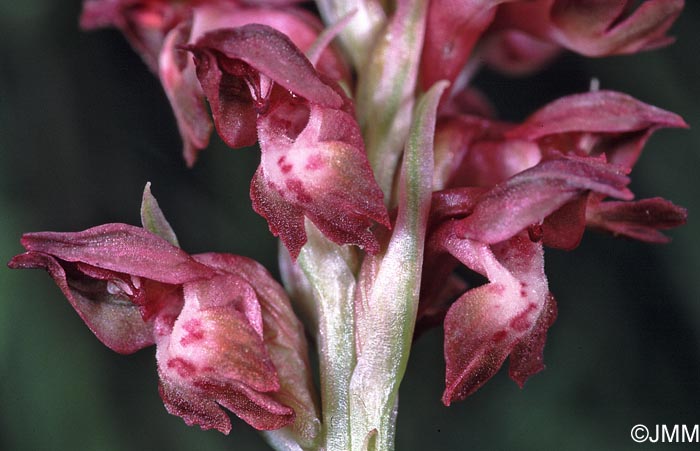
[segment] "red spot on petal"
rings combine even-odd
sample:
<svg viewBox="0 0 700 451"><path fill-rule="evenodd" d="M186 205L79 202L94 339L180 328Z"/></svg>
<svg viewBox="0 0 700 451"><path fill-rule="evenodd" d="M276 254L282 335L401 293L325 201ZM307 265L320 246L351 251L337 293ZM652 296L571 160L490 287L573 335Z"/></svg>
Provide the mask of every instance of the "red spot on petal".
<svg viewBox="0 0 700 451"><path fill-rule="evenodd" d="M324 167L324 161L320 154L315 154L310 156L307 160L305 167L306 170L311 170L313 171L318 170Z"/></svg>
<svg viewBox="0 0 700 451"><path fill-rule="evenodd" d="M293 165L289 163L286 163L286 159L285 156L281 156L278 160L277 163L282 173L286 174L290 172L293 167Z"/></svg>
<svg viewBox="0 0 700 451"><path fill-rule="evenodd" d="M287 189L293 193L298 201L302 203L311 203L313 199L305 189L303 184L300 180L296 179L291 179L286 181L286 185Z"/></svg>
<svg viewBox="0 0 700 451"><path fill-rule="evenodd" d="M518 315L510 321L509 327L519 332L523 332L529 329L533 325L529 317L531 312L536 309L536 303L530 303L525 311Z"/></svg>
<svg viewBox="0 0 700 451"><path fill-rule="evenodd" d="M187 346L204 338L204 331L199 320L195 319L191 319L184 324L183 327L187 334L181 338L180 342L182 346Z"/></svg>
<svg viewBox="0 0 700 451"><path fill-rule="evenodd" d="M167 364L168 368L176 371L179 376L183 378L189 378L193 376L196 370L195 366L191 363L181 358L175 358L169 360Z"/></svg>

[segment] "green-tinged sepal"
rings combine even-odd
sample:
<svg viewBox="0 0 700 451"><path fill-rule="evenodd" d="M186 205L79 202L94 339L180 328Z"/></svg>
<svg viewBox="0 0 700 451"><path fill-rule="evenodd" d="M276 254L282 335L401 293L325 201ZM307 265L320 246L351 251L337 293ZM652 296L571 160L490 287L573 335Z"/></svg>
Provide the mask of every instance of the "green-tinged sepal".
<svg viewBox="0 0 700 451"><path fill-rule="evenodd" d="M150 232L161 237L176 247L180 247L175 232L165 217L156 199L151 192L151 183L147 182L145 186L142 198L142 202L140 211L141 221L144 228Z"/></svg>

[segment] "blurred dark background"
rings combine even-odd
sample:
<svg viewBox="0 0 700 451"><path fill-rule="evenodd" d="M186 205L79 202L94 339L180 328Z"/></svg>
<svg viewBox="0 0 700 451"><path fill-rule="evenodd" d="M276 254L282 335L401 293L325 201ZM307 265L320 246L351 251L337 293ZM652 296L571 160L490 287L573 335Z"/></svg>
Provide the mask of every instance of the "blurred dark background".
<svg viewBox="0 0 700 451"><path fill-rule="evenodd" d="M569 253L548 251L547 267L551 288L559 302L559 318L550 332L545 354L547 370L531 379L521 391L503 371L470 399L446 409L439 401L443 385L441 330L429 332L416 343L402 390L397 439L397 450L583 450L698 449L698 444L635 444L629 437L634 424L699 424L700 420L700 248L696 218L700 211L700 58L700 2L691 1L672 31L679 41L667 49L638 55L588 61L568 54L539 75L517 81L484 72L475 82L490 95L505 119L517 119L558 96L587 90L590 77L598 77L602 88L620 90L646 102L682 114L692 130L664 130L654 135L634 172L632 189L639 197L662 196L689 208L689 225L670 232L674 242L662 247L588 233L579 249ZM80 0L0 0L0 261L5 262L22 250L18 240L23 231L55 230L74 231L109 222L137 223L141 191L148 180L186 250L193 253L214 250L251 256L276 272L276 245L263 220L251 211L247 188L260 156L254 150L230 151L217 141L203 153L194 169L186 170L173 117L160 85L117 31L82 32L77 28ZM268 449L258 434L237 419L230 436L187 427L182 420L167 414L158 396L153 347L131 356L115 355L93 337L49 278L39 271L13 271L0 267L0 450L247 450Z"/></svg>

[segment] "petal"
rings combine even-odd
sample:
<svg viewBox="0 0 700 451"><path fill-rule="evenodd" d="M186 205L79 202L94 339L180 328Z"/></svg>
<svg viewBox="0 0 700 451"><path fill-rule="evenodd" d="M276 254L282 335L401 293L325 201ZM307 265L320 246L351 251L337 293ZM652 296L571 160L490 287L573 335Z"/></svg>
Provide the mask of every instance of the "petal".
<svg viewBox="0 0 700 451"><path fill-rule="evenodd" d="M452 219L458 219L471 214L479 199L487 190L483 188L473 187L465 187L442 190L434 192L432 198L429 224L431 229L435 228L443 222Z"/></svg>
<svg viewBox="0 0 700 451"><path fill-rule="evenodd" d="M505 140L489 140L485 139L472 144L453 177L453 184L473 186L490 187L503 181L538 164L542 158L542 153L537 144L529 141L515 139Z"/></svg>
<svg viewBox="0 0 700 451"><path fill-rule="evenodd" d="M194 395L190 391L170 382L161 375L159 386L159 393L163 401L167 411L171 414L182 418L188 426L198 425L204 430L215 429L225 434L229 434L231 427L230 420L226 414L219 406L216 402L206 397Z"/></svg>
<svg viewBox="0 0 700 451"><path fill-rule="evenodd" d="M543 242L545 246L566 250L572 250L578 246L584 234L586 225L586 209L590 195L582 194L562 206L550 215L546 217L542 225Z"/></svg>
<svg viewBox="0 0 700 451"><path fill-rule="evenodd" d="M28 252L15 256L7 265L13 269L45 269L53 279L84 322L102 343L118 353L129 354L154 344L152 325L143 320L138 306L120 291L110 287L111 281L94 279L83 274L70 264L63 263L69 270L64 269L61 262L52 256L41 252ZM120 275L114 273L113 278L118 279Z"/></svg>
<svg viewBox="0 0 700 451"><path fill-rule="evenodd" d="M222 70L214 53L202 50L194 52L195 58L196 73L203 91L209 103L215 126L219 135L228 146L235 148L250 146L254 145L257 140L256 129L256 112L253 104L253 100L248 88L243 80Z"/></svg>
<svg viewBox="0 0 700 451"><path fill-rule="evenodd" d="M464 399L480 387L497 372L508 355L518 347L515 357L515 378L518 382L541 368L534 364L541 356L543 333L551 322L547 309L548 288L543 265L543 254L541 244L532 242L522 234L492 247L477 242L452 238L446 242L446 247L468 267L487 276L490 283L468 291L452 305L445 318L444 326L445 331L446 387L442 400L447 405L456 400Z"/></svg>
<svg viewBox="0 0 700 451"><path fill-rule="evenodd" d="M187 43L190 33L190 26L186 23L181 23L167 34L159 58L159 68L158 72L161 82L173 109L184 146L183 153L185 159L190 168L194 163L199 151L207 147L213 127L204 99L204 94L197 78L193 62L189 54L180 48Z"/></svg>
<svg viewBox="0 0 700 451"><path fill-rule="evenodd" d="M194 46L187 47L198 57L203 52L217 52L226 60L239 60L251 66L254 70L263 74L286 89L311 102L329 107L340 108L342 101L335 91L321 80L313 67L303 54L286 35L268 26L257 24L249 24L237 28L223 29L210 32L199 38Z"/></svg>
<svg viewBox="0 0 700 451"><path fill-rule="evenodd" d="M261 165L257 170L251 182L250 193L253 209L267 220L269 229L274 236L278 236L289 252L292 258L296 259L307 240L302 209L286 201L275 185L269 183Z"/></svg>
<svg viewBox="0 0 700 451"><path fill-rule="evenodd" d="M292 408L278 402L275 398L273 394L261 393L252 390L246 386L241 386L239 390L230 390L227 386L218 396L217 402L235 414L257 430L274 430L279 429L294 423L296 414ZM208 390L209 386L205 385Z"/></svg>
<svg viewBox="0 0 700 451"><path fill-rule="evenodd" d="M420 74L422 87L425 91L436 82L442 80L454 81L470 56L474 46L482 34L491 23L495 15L497 5L507 0L481 0L471 1L449 0L432 0L430 4L427 16L426 33L421 62Z"/></svg>
<svg viewBox="0 0 700 451"><path fill-rule="evenodd" d="M309 50L315 43L317 38L323 29L323 25L318 18L307 10L295 7L279 8L271 8L265 5L258 7L245 7L232 3L210 3L198 5L194 8L191 42L194 42L205 33L216 29L233 28L253 23L266 25L275 29L289 37L296 47L305 52ZM320 53L317 69L335 80L349 79L349 70L340 53L332 47L328 47Z"/></svg>
<svg viewBox="0 0 700 451"><path fill-rule="evenodd" d="M521 125L505 132L505 136L510 139L536 140L544 154L555 152L578 155L604 155L609 162L631 169L636 162L646 142L657 129L667 127L688 127L679 116L644 103L624 94L611 91L597 91L562 98L553 102L534 113Z"/></svg>
<svg viewBox="0 0 700 451"><path fill-rule="evenodd" d="M590 206L586 212L586 218L589 225L595 228L607 231L617 235L625 236L643 241L655 243L664 243L671 240L658 230L670 229L685 224L687 217L687 211L662 198L656 197L632 202L603 202Z"/></svg>
<svg viewBox="0 0 700 451"><path fill-rule="evenodd" d="M555 300L551 293L546 296L545 304L536 320L534 325L529 333L522 338L519 343L515 346L510 355L509 376L522 388L525 382L528 378L544 369L543 358L543 351L546 339L546 333L555 321L557 314L557 309Z"/></svg>
<svg viewBox="0 0 700 451"><path fill-rule="evenodd" d="M518 174L493 188L481 196L471 215L459 221L458 232L460 236L469 238L486 243L496 243L506 240L532 224L539 224L549 215L581 194L592 191L621 199L631 199L632 194L625 186L630 182L621 169L595 158L562 158L543 162L532 168Z"/></svg>
<svg viewBox="0 0 700 451"><path fill-rule="evenodd" d="M315 401L316 397L311 375L306 338L303 328L292 309L290 302L284 290L262 265L248 258L226 254L216 254L210 253L194 256L198 261L223 271L235 273L246 280L254 289L260 304L264 326L264 340L266 348L277 371L280 387L278 391L268 395L278 402L293 409L295 414L293 433L298 443L311 445L317 437L320 429L319 413Z"/></svg>
<svg viewBox="0 0 700 451"><path fill-rule="evenodd" d="M529 34L516 30L505 30L486 37L480 54L487 65L494 69L512 76L524 76L540 70L561 53L561 46L539 39Z"/></svg>
<svg viewBox="0 0 700 451"><path fill-rule="evenodd" d="M470 151L474 143L492 134L493 122L480 117L465 115L441 118L437 121L434 140L435 164L433 183L436 190L443 189L453 184L457 172L466 156Z"/></svg>
<svg viewBox="0 0 700 451"><path fill-rule="evenodd" d="M436 180L442 183L437 187L476 186L490 187L537 164L542 159L542 153L537 143L522 139L504 139L504 133L513 127L511 124L463 114L458 116L444 118L439 122L436 134Z"/></svg>
<svg viewBox="0 0 700 451"><path fill-rule="evenodd" d="M687 127L682 118L677 115L644 103L624 94L618 92L602 90L563 97L545 106L533 114L521 125L505 133L506 138L515 139L537 140L549 135L578 132L617 133L638 131L654 127Z"/></svg>
<svg viewBox="0 0 700 451"><path fill-rule="evenodd" d="M146 0L86 0L83 5L83 10L80 20L81 28L89 29L113 26L120 29L131 45L139 54L152 71L158 73L158 56L161 50L166 34L179 23L187 18L189 14L189 6L184 3Z"/></svg>
<svg viewBox="0 0 700 451"><path fill-rule="evenodd" d="M311 64L287 36L268 26L256 24L249 24L237 28L223 29L210 32L199 38L195 44L187 47L194 54L198 77L212 109L215 124L220 135L230 147L250 146L256 142L256 114L265 112L269 106L270 81L275 82L285 89L308 101L335 108L342 106L342 99L333 89L323 82Z"/></svg>
<svg viewBox="0 0 700 451"><path fill-rule="evenodd" d="M552 36L566 47L588 56L598 56L628 53L657 48L671 43L673 39L665 35L666 32L677 18L684 6L684 0L649 0L644 2L631 14L627 14L632 2L602 2L598 0L556 0L551 9Z"/></svg>
<svg viewBox="0 0 700 451"><path fill-rule="evenodd" d="M204 254L196 257L204 263L211 263L221 273L210 279L184 284L184 306L175 323L171 334L159 335L157 343L157 356L163 399L169 412L181 416L189 424L199 424L204 429L215 428L225 433L230 429L230 424L221 407L228 409L257 429L278 429L294 421L294 411L276 400L274 392L280 391L280 383L263 334L269 332L270 324L263 325L262 311L257 292L247 280L232 271L240 258Z"/></svg>
<svg viewBox="0 0 700 451"><path fill-rule="evenodd" d="M670 43L674 40L665 34L680 13L684 4L684 0L646 0L630 15L634 2L624 1L578 0L534 0L526 2L516 2L500 7L493 27L497 30L520 30L541 39L545 39L586 56L599 56L634 53L640 51L653 49Z"/></svg>
<svg viewBox="0 0 700 451"><path fill-rule="evenodd" d="M183 288L185 304L178 317L169 340L167 360L161 363L164 372L167 368L177 371L181 360L192 367L191 375L184 372L177 375L183 378L207 379L220 382L237 381L246 385L257 391L273 391L279 388L276 371L270 360L263 342L260 306L254 290L244 279L232 274L224 274L209 279L185 284Z"/></svg>
<svg viewBox="0 0 700 451"><path fill-rule="evenodd" d="M211 276L212 270L194 261L188 254L159 237L143 229L125 224L114 223L99 226L80 232L69 233L53 232L26 233L21 241L26 250L48 254L69 262L82 262L100 268L146 278L165 283L178 284Z"/></svg>
<svg viewBox="0 0 700 451"><path fill-rule="evenodd" d="M453 256L448 253L444 246L446 230L452 231L452 226L448 225L454 219L463 218L471 213L479 197L486 191L481 188L461 188L438 191L432 194L431 208L428 225L428 237L425 244L425 253L420 291L418 312L417 316L416 333L440 323L450 304L466 291L467 286L462 279L452 273L459 263Z"/></svg>
<svg viewBox="0 0 700 451"><path fill-rule="evenodd" d="M233 383L225 387L206 382L199 382L190 387L185 387L171 382L162 376L159 385L159 392L167 411L171 414L181 417L188 426L198 425L204 430L215 429L225 434L229 434L231 427L231 422L221 406L229 410L258 430L275 430L283 427L294 421L294 412L289 408L274 401L270 396L253 391L244 386Z"/></svg>
<svg viewBox="0 0 700 451"><path fill-rule="evenodd" d="M344 111L311 104L307 123L302 131L295 137L288 136L288 116L294 114L293 105L282 104L275 107L259 121L258 133L260 138L262 154L261 165L254 181L254 206L264 207L256 211L268 219L272 232L280 235L294 258L307 238L300 242L303 225L297 214L302 211L329 239L338 244L357 244L370 253L378 252L379 246L373 233L369 230L375 221L389 227L388 215L383 203L383 195L375 181L367 159L357 123L351 115ZM294 228L285 229L277 225L285 222L285 218L290 218ZM257 188L264 183L264 189Z"/></svg>

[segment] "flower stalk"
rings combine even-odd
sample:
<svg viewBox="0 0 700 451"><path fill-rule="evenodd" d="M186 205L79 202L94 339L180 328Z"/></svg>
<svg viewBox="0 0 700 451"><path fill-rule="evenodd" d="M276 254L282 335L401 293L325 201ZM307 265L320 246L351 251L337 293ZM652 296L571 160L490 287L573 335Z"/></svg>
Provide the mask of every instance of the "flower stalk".
<svg viewBox="0 0 700 451"><path fill-rule="evenodd" d="M316 338L319 358L323 420L323 438L325 450L349 450L351 442L351 407L349 387L351 375L356 363L353 295L354 296L356 282L355 277L339 246L325 239L311 224L307 224L308 242L301 252L298 261L299 265L312 288L317 318Z"/></svg>
<svg viewBox="0 0 700 451"><path fill-rule="evenodd" d="M433 165L432 139L438 102L446 86L444 82L436 85L418 102L406 145L399 184L399 206L394 227L386 249L375 256L366 257L359 275L360 280L356 296L357 364L353 371L351 385L352 437L352 451L393 451L398 390L408 359L418 305L427 220L431 202Z"/></svg>

